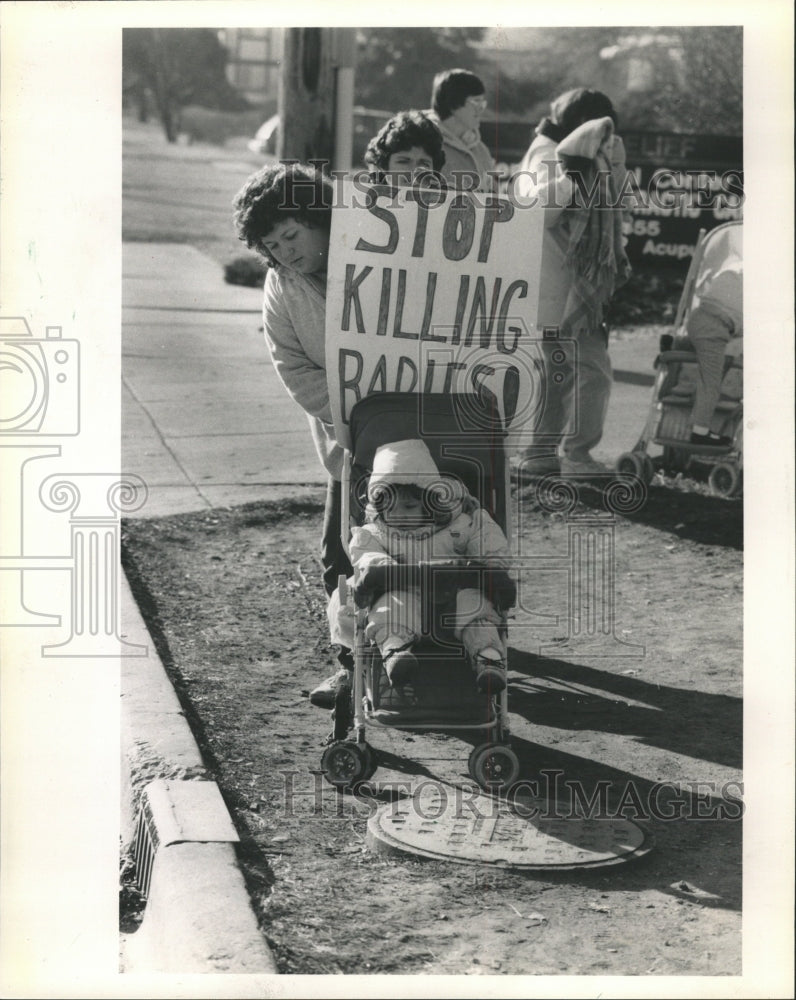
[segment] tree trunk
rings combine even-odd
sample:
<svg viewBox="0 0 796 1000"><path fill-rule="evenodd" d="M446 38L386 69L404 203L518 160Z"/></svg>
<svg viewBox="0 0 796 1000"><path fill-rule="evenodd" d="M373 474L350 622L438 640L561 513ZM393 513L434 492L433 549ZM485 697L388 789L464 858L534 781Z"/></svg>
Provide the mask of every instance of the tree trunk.
<svg viewBox="0 0 796 1000"><path fill-rule="evenodd" d="M334 73L330 51L331 28L288 28L284 34L284 48L280 81L279 102L280 125L278 143L278 155L280 159L296 159L302 161L321 160L330 166L334 150Z"/></svg>
<svg viewBox="0 0 796 1000"><path fill-rule="evenodd" d="M159 29L154 29L151 51L152 69L152 87L155 101L166 138L169 143L175 143L177 138L177 131L175 120L176 108L172 83L172 70L169 64L169 56L168 47Z"/></svg>

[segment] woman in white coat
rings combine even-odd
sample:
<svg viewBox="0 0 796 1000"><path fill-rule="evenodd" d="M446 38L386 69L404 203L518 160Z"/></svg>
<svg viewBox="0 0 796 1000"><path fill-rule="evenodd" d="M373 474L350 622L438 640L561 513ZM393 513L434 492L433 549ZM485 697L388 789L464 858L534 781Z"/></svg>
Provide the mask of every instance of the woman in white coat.
<svg viewBox="0 0 796 1000"><path fill-rule="evenodd" d="M512 183L515 195L537 200L545 209L538 322L540 327L558 327L560 337L575 340L576 360L545 374L544 406L534 426L521 429L518 474L532 476L561 472L574 475L600 474L609 470L590 455L602 437L612 385L605 310L615 290L629 278L630 266L624 251L622 204L628 181L623 144L615 131L616 115L607 95L580 87L563 94L551 103L551 115L543 119Z"/></svg>

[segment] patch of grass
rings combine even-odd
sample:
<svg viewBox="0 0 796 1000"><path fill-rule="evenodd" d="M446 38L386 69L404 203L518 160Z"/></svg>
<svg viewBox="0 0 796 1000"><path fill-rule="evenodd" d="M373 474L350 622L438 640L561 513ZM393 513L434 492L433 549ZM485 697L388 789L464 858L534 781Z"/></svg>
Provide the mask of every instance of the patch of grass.
<svg viewBox="0 0 796 1000"><path fill-rule="evenodd" d="M224 280L230 284L252 287L263 287L267 266L263 259L252 255L244 255L235 258L224 266Z"/></svg>
<svg viewBox="0 0 796 1000"><path fill-rule="evenodd" d="M209 109L197 106L188 106L182 110L181 131L189 135L194 142L202 142L223 146L228 139L241 136L252 138L263 123L276 112L276 100L264 105L238 112Z"/></svg>
<svg viewBox="0 0 796 1000"><path fill-rule="evenodd" d="M685 281L685 272L678 269L654 268L646 268L636 267L626 285L619 289L613 298L610 309L610 321L612 326L627 326L641 324L672 324Z"/></svg>

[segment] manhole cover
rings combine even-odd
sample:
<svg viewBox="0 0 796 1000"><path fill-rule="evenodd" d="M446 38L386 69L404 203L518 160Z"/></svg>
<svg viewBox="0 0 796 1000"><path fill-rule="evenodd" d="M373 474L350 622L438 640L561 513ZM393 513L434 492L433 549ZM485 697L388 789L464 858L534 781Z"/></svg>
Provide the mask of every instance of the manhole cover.
<svg viewBox="0 0 796 1000"><path fill-rule="evenodd" d="M368 842L373 850L390 852L399 851L436 859L468 864L482 864L523 869L567 869L617 864L648 853L648 837L637 824L621 817L590 818L559 814L551 803L527 799L513 803L465 788L428 781L416 788L414 795L379 808L368 821Z"/></svg>

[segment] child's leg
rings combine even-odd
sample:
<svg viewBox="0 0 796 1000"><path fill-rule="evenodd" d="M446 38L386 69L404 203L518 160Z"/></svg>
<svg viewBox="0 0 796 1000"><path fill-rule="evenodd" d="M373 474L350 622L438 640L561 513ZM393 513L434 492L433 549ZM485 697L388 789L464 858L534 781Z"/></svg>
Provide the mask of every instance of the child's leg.
<svg viewBox="0 0 796 1000"><path fill-rule="evenodd" d="M461 641L476 672L476 682L480 690L495 693L506 687L506 647L497 627L501 619L491 602L479 591L474 589L463 589L457 593L457 626L455 633Z"/></svg>
<svg viewBox="0 0 796 1000"><path fill-rule="evenodd" d="M310 692L310 701L314 706L330 709L334 709L341 684L350 684L353 667L353 653L355 625L353 615L340 601L339 591L335 589L330 595L327 610L331 645L337 649L336 657L339 664L338 671L326 678ZM348 582L348 586L353 586L353 577Z"/></svg>
<svg viewBox="0 0 796 1000"><path fill-rule="evenodd" d="M695 431L701 434L707 434L719 396L723 372L725 349L730 337L730 327L722 318L703 307L698 307L690 316L688 324L688 334L693 344L698 364L698 378L692 420Z"/></svg>
<svg viewBox="0 0 796 1000"><path fill-rule="evenodd" d="M352 611L341 604L339 592L336 588L331 595L327 607L327 615L329 626L331 643L352 650L354 645L354 617ZM353 586L353 577L348 580L349 587Z"/></svg>
<svg viewBox="0 0 796 1000"><path fill-rule="evenodd" d="M461 638L462 644L473 662L478 654L494 651L494 659L502 659L505 655L504 643L501 638L496 625L488 621L478 620L470 623L462 629Z"/></svg>
<svg viewBox="0 0 796 1000"><path fill-rule="evenodd" d="M397 685L406 683L417 671L418 663L411 649L417 640L420 632L422 611L419 590L386 591L370 608L366 635L379 646L386 672L391 683Z"/></svg>

